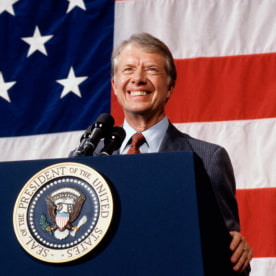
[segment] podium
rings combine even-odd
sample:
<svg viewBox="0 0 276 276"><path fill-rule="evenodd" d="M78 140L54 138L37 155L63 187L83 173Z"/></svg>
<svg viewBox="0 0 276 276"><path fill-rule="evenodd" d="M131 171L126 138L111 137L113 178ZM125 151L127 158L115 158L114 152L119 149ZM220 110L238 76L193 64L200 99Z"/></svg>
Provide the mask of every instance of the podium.
<svg viewBox="0 0 276 276"><path fill-rule="evenodd" d="M11 162L0 162L1 188L1 215L2 219L1 234L1 269L8 271L10 275L55 275L66 273L84 275L178 275L196 276L205 275L236 275L232 269L229 246L231 239L225 226L214 196L211 186L199 160L190 152L178 152L174 153L166 153L120 156L81 157L75 158ZM112 223L106 237L92 252L73 262L58 264L45 263L30 256L21 246L18 242L13 229L13 208L20 191L27 181L39 171L50 165L63 162L72 162L84 164L98 171L110 185L114 201L114 211Z"/></svg>

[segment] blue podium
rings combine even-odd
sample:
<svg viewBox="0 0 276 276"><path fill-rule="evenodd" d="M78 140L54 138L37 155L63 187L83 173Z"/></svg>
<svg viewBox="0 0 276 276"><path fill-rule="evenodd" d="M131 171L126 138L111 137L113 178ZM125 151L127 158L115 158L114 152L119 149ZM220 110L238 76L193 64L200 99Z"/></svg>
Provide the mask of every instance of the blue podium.
<svg viewBox="0 0 276 276"><path fill-rule="evenodd" d="M10 275L58 275L62 274L97 275L193 275L234 275L230 261L231 253L229 249L230 239L219 210L211 186L199 160L190 152L165 153L124 156L107 156L9 162L0 162L2 215L1 239L1 262L2 270L8 271ZM101 174L110 186L114 201L114 211L111 226L105 238L92 252L75 261L61 264L46 263L34 258L27 253L18 242L13 229L13 208L20 191L27 181L39 171L48 166L64 162L70 162L81 163L94 169Z"/></svg>

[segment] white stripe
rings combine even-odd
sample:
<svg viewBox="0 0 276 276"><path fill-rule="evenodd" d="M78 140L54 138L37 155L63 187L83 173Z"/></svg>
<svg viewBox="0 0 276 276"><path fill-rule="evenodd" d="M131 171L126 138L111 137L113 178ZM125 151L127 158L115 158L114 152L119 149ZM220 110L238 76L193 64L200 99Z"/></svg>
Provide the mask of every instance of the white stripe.
<svg viewBox="0 0 276 276"><path fill-rule="evenodd" d="M276 144L276 118L269 119L251 120L202 123L191 123L175 124L180 130L189 134L194 137L221 145L225 147L229 154L233 165L238 189L251 188L276 187L276 176L275 172L276 164L276 156L274 151Z"/></svg>
<svg viewBox="0 0 276 276"><path fill-rule="evenodd" d="M276 258L253 258L251 262L251 271L250 276L266 276L275 275L276 269Z"/></svg>
<svg viewBox="0 0 276 276"><path fill-rule="evenodd" d="M0 138L0 146L1 152L0 157L0 161L8 161L31 160L42 159L61 158L68 157L69 153L75 148L79 145L80 138L83 132L84 131L78 131L74 132L69 132L49 134L41 135L27 136L4 138Z"/></svg>
<svg viewBox="0 0 276 276"><path fill-rule="evenodd" d="M276 0L237 0L233 1L225 0L214 0L210 1L194 0L148 0L146 1L120 1L115 3L115 22L114 45L117 45L119 41L129 38L130 35L137 32L149 32L162 40L168 45L176 59L204 56L225 56L276 52L276 18L275 14L276 8Z"/></svg>

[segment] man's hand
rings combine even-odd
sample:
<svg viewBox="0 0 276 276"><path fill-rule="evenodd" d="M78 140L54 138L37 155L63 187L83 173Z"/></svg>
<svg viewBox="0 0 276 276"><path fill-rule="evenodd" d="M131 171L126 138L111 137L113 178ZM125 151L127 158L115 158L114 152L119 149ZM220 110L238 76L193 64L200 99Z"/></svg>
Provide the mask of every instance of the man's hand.
<svg viewBox="0 0 276 276"><path fill-rule="evenodd" d="M239 232L235 231L230 231L230 235L232 236L232 240L230 245L230 249L233 253L231 257L231 261L234 265L233 269L237 272L241 273L245 270L253 256L253 252L249 245L245 239Z"/></svg>

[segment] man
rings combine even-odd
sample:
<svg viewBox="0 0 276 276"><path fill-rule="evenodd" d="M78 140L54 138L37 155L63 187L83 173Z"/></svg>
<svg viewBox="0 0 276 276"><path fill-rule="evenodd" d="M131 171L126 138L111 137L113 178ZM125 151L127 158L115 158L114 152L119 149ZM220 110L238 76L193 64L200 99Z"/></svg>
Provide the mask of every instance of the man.
<svg viewBox="0 0 276 276"><path fill-rule="evenodd" d="M234 271L242 272L247 268L252 257L252 251L249 245L243 236L239 233L240 229L237 204L235 196L235 183L231 163L225 150L219 146L198 140L178 131L168 120L165 113L165 106L167 102L172 95L176 79L176 70L172 55L165 44L151 35L144 33L133 35L129 40L125 41L113 52L112 59L112 87L117 98L124 111L125 119L123 126L126 131L126 137L120 149L120 154L126 154L131 146L131 137L136 133L142 133L145 139L139 149L140 153L151 152L158 152L192 150L202 161L205 169L208 175L215 194L226 225L232 238L230 248L233 253L231 259Z"/></svg>

